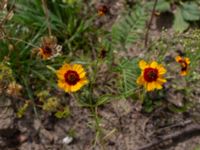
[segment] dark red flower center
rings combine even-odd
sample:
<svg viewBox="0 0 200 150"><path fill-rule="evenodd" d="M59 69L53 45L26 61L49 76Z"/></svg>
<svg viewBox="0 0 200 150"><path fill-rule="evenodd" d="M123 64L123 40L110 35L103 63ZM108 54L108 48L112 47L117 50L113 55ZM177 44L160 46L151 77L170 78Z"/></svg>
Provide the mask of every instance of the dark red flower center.
<svg viewBox="0 0 200 150"><path fill-rule="evenodd" d="M147 68L144 70L144 79L148 82L152 82L157 80L158 76L158 70L153 68L149 68L151 67Z"/></svg>
<svg viewBox="0 0 200 150"><path fill-rule="evenodd" d="M181 71L187 71L188 65L186 61L184 60L180 60L179 62L181 66Z"/></svg>
<svg viewBox="0 0 200 150"><path fill-rule="evenodd" d="M46 46L41 49L43 49L43 53L47 55L51 55L52 53L52 49L48 46Z"/></svg>
<svg viewBox="0 0 200 150"><path fill-rule="evenodd" d="M77 72L72 70L70 70L66 72L64 76L65 77L65 81L70 85L74 85L80 80L79 76Z"/></svg>

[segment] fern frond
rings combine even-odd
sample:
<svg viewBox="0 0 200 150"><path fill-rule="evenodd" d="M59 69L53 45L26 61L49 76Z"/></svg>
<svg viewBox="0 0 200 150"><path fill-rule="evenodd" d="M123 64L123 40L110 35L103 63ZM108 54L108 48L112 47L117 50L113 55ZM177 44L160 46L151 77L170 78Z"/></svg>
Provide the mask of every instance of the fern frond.
<svg viewBox="0 0 200 150"><path fill-rule="evenodd" d="M116 69L117 69L116 71L120 73L122 75L121 77L122 79L120 81L121 92L125 94L126 96L126 93L130 93L130 91L135 91L133 90L137 87L136 82L136 80L139 75L140 72L137 64L138 63L138 59L134 58L130 60L126 59L122 59L121 62Z"/></svg>
<svg viewBox="0 0 200 150"><path fill-rule="evenodd" d="M142 6L137 6L132 13L126 15L121 17L112 28L111 34L112 40L112 45L118 49L120 48L124 48L126 49L128 48L135 42L139 39L140 39L144 32L143 32L144 30L147 18L147 14L145 12L144 8L140 7Z"/></svg>

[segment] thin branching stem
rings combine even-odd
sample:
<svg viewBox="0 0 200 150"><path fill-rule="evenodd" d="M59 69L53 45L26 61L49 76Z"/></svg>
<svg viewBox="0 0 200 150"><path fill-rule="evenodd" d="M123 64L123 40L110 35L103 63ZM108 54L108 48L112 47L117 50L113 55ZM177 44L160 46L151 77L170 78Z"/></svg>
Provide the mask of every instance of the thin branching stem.
<svg viewBox="0 0 200 150"><path fill-rule="evenodd" d="M9 40L11 40L24 43L29 46L33 47L34 48L39 48L39 47L29 42L27 42L21 39L12 37L5 37Z"/></svg>
<svg viewBox="0 0 200 150"><path fill-rule="evenodd" d="M148 46L148 43L149 31L153 20L154 14L158 0L155 0L154 3L154 5L152 10L150 19L147 26L147 30L146 31L144 44L145 48Z"/></svg>

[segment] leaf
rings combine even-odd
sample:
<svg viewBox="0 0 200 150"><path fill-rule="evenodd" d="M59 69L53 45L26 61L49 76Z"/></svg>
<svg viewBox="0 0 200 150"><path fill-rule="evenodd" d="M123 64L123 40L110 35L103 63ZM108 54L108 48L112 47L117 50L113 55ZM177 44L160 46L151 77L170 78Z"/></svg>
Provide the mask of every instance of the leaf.
<svg viewBox="0 0 200 150"><path fill-rule="evenodd" d="M188 21L196 21L200 19L200 10L198 6L195 2L185 2L187 3L183 3L181 9L182 14L184 19Z"/></svg>
<svg viewBox="0 0 200 150"><path fill-rule="evenodd" d="M133 58L132 60L124 59L122 59L120 63L116 69L122 76L121 75L122 79L120 82L122 84L120 85L122 88L121 90L124 95L127 95L128 92L132 90L133 92L136 87L137 87L136 80L139 75L138 67L137 62L138 64L138 59L134 58L136 59ZM128 95L130 95L129 93Z"/></svg>
<svg viewBox="0 0 200 150"><path fill-rule="evenodd" d="M182 15L181 11L182 10L178 7L175 13L175 18L173 26L173 29L178 32L182 32L186 30L189 26L189 23L185 21Z"/></svg>
<svg viewBox="0 0 200 150"><path fill-rule="evenodd" d="M152 112L154 110L154 106L152 100L148 99L145 99L144 103L143 104L144 111L148 113Z"/></svg>
<svg viewBox="0 0 200 150"><path fill-rule="evenodd" d="M112 28L111 35L112 41L112 45L117 49L127 49L135 42L139 39L140 39L143 34L144 29L146 24L147 16L146 12L145 12L143 7L139 6L136 6L133 12L129 14L126 14L123 16L118 20L116 20L116 21Z"/></svg>
<svg viewBox="0 0 200 150"><path fill-rule="evenodd" d="M70 110L68 106L65 106L63 110L61 111L57 111L55 114L56 117L59 118L59 119L68 117L70 114Z"/></svg>
<svg viewBox="0 0 200 150"><path fill-rule="evenodd" d="M165 0L158 0L158 2L156 6L156 10L163 12L169 11L170 9L170 2L169 2Z"/></svg>

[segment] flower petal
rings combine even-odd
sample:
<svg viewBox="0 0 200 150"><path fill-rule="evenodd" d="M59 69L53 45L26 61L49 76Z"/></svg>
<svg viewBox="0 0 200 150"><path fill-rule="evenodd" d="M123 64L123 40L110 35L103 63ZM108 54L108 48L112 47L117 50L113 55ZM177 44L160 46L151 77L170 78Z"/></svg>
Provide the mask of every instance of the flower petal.
<svg viewBox="0 0 200 150"><path fill-rule="evenodd" d="M72 66L73 70L77 72L80 78L84 78L86 75L86 73L82 65L78 64L75 64Z"/></svg>
<svg viewBox="0 0 200 150"><path fill-rule="evenodd" d="M162 89L162 85L158 82L155 82L156 89Z"/></svg>
<svg viewBox="0 0 200 150"><path fill-rule="evenodd" d="M71 90L71 86L67 84L65 84L64 91L68 93L73 92Z"/></svg>
<svg viewBox="0 0 200 150"><path fill-rule="evenodd" d="M147 91L153 91L154 90L156 86L154 82L150 82L152 83L147 83Z"/></svg>
<svg viewBox="0 0 200 150"><path fill-rule="evenodd" d="M187 71L181 71L180 74L182 76L186 76L187 75Z"/></svg>
<svg viewBox="0 0 200 150"><path fill-rule="evenodd" d="M83 71L84 70L81 64L72 64L72 70L79 72L77 71Z"/></svg>
<svg viewBox="0 0 200 150"><path fill-rule="evenodd" d="M58 79L63 80L64 80L64 76L65 72L62 70L58 70L56 73L56 74L58 78Z"/></svg>
<svg viewBox="0 0 200 150"><path fill-rule="evenodd" d="M161 84L165 83L166 81L167 83L167 80L163 78L159 77L157 80L157 82L159 82Z"/></svg>
<svg viewBox="0 0 200 150"><path fill-rule="evenodd" d="M168 71L161 65L160 64L157 68L160 76L161 75L162 75L166 73Z"/></svg>
<svg viewBox="0 0 200 150"><path fill-rule="evenodd" d="M65 64L60 68L58 68L60 69L56 71L56 76L57 74L58 79L63 80L64 80L65 77L64 76L67 71L71 68L69 64Z"/></svg>
<svg viewBox="0 0 200 150"><path fill-rule="evenodd" d="M150 66L143 60L142 59L139 63L139 66L141 70L143 70L147 67Z"/></svg>
<svg viewBox="0 0 200 150"><path fill-rule="evenodd" d="M65 86L65 82L62 80L58 80L58 87L63 89Z"/></svg>
<svg viewBox="0 0 200 150"><path fill-rule="evenodd" d="M146 82L145 81L142 75L140 75L137 79L136 83L140 85L142 85Z"/></svg>
<svg viewBox="0 0 200 150"><path fill-rule="evenodd" d="M189 64L190 64L190 59L189 58L185 58L186 63Z"/></svg>
<svg viewBox="0 0 200 150"><path fill-rule="evenodd" d="M157 68L158 67L158 63L156 61L152 61L154 62L151 62L150 67L153 68Z"/></svg>
<svg viewBox="0 0 200 150"><path fill-rule="evenodd" d="M176 62L178 62L182 60L182 57L180 56L176 56L176 59L175 57Z"/></svg>
<svg viewBox="0 0 200 150"><path fill-rule="evenodd" d="M88 83L88 80L86 79L82 80L81 80L75 85L71 86L71 92L76 92L77 91L83 86Z"/></svg>

